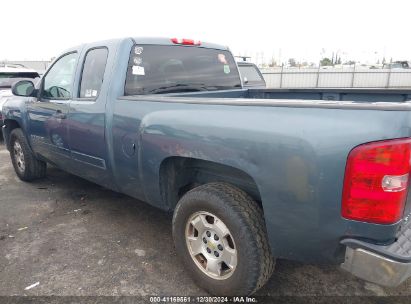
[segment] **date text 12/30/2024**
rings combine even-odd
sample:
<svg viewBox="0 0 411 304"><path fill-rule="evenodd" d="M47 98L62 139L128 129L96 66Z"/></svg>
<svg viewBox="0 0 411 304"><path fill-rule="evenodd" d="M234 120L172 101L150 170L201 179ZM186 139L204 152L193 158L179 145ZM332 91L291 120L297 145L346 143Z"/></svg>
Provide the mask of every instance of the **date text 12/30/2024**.
<svg viewBox="0 0 411 304"><path fill-rule="evenodd" d="M227 297L200 296L192 297L188 296L150 296L150 303L258 303L257 299L254 297L245 297L241 296Z"/></svg>

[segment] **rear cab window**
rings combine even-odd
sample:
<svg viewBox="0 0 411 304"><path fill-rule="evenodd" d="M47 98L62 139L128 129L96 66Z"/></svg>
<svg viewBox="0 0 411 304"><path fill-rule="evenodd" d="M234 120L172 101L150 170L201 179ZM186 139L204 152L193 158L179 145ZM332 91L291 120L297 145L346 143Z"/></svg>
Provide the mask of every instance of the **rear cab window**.
<svg viewBox="0 0 411 304"><path fill-rule="evenodd" d="M248 85L257 85L257 84L261 85L265 85L265 81L255 65L250 64L244 65L246 64L241 64L239 63L238 65L240 73L242 77L247 79L248 83Z"/></svg>
<svg viewBox="0 0 411 304"><path fill-rule="evenodd" d="M127 72L125 88L125 95L154 94L181 92L208 91L235 89L241 89L241 82L238 70L232 54L228 51L201 47L164 45L135 45L131 51Z"/></svg>
<svg viewBox="0 0 411 304"><path fill-rule="evenodd" d="M248 80L251 81L261 81L262 79L260 76L260 75L254 66L248 66L250 65L244 66L239 65L240 72L242 76L247 77Z"/></svg>

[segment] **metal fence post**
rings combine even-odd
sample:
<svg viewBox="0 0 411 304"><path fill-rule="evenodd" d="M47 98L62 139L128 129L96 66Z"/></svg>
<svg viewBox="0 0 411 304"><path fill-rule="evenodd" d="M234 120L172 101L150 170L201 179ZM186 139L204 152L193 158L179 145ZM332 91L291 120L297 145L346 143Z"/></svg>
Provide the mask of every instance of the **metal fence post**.
<svg viewBox="0 0 411 304"><path fill-rule="evenodd" d="M386 88L389 88L390 86L391 75L392 69L391 64L390 66L387 79Z"/></svg>
<svg viewBox="0 0 411 304"><path fill-rule="evenodd" d="M319 63L319 66L317 72L316 87L317 89L319 85L320 70L321 64L321 63Z"/></svg>
<svg viewBox="0 0 411 304"><path fill-rule="evenodd" d="M354 88L355 72L356 68L356 64L354 62L354 66L352 74L351 88Z"/></svg>
<svg viewBox="0 0 411 304"><path fill-rule="evenodd" d="M284 64L282 64L282 66L280 76L280 88L282 88L282 82L283 76Z"/></svg>

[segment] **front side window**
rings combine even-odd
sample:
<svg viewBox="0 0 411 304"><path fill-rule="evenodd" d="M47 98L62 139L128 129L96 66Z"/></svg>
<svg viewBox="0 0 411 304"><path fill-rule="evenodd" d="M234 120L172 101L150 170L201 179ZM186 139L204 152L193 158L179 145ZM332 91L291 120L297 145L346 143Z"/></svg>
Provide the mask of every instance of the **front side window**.
<svg viewBox="0 0 411 304"><path fill-rule="evenodd" d="M80 87L80 91L79 98L96 98L100 91L103 82L104 74L106 66L108 54L108 50L105 48L98 48L96 49L92 49L87 52L86 58L84 62Z"/></svg>
<svg viewBox="0 0 411 304"><path fill-rule="evenodd" d="M237 67L231 53L227 51L200 47L186 46L160 45L137 45L132 48L128 66L125 90L125 95L148 94L155 94L179 92L209 91L241 88L241 83Z"/></svg>
<svg viewBox="0 0 411 304"><path fill-rule="evenodd" d="M71 92L73 81L76 65L77 57L77 53L70 53L62 57L53 65L44 78L42 94L42 97L49 99L68 99L72 96Z"/></svg>

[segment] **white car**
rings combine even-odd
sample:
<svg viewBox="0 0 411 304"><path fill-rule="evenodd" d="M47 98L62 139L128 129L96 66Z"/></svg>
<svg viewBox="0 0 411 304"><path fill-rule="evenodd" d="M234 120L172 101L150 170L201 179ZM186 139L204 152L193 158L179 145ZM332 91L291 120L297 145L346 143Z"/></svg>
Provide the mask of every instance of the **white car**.
<svg viewBox="0 0 411 304"><path fill-rule="evenodd" d="M25 79L29 79L35 82L40 76L35 70L29 69L21 65L4 63L0 63L0 128L3 124L2 108L4 104L7 100L13 96L11 92L11 88L14 83L21 80Z"/></svg>

